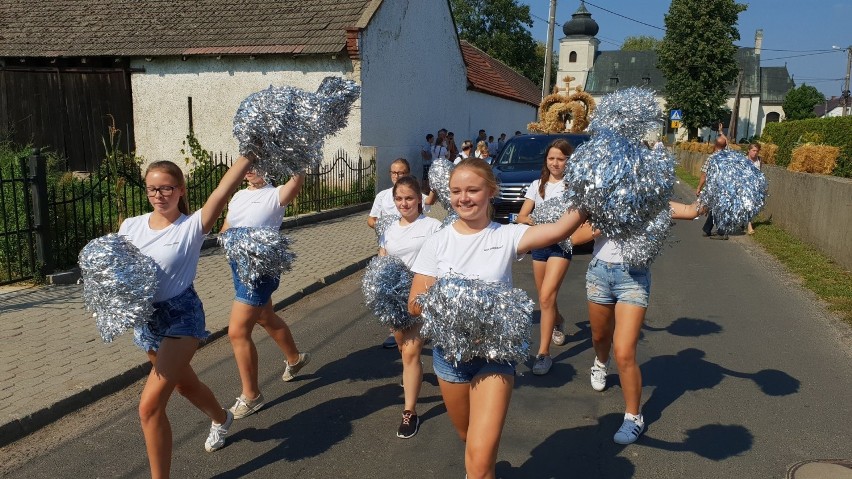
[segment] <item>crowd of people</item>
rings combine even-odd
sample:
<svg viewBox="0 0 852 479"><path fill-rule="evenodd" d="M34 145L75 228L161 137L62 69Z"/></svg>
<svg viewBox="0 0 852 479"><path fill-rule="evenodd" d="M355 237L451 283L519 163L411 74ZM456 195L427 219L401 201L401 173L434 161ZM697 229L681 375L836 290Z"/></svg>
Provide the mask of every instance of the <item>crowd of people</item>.
<svg viewBox="0 0 852 479"><path fill-rule="evenodd" d="M502 133L496 138L492 135L487 135L486 130L480 129L475 138L462 140L458 146L455 140L455 134L445 128L441 128L436 135L430 133L426 135L426 141L421 148L420 152L423 166L423 180L428 182L428 172L433 160L444 159L450 161L457 165L463 160L472 157L482 159L489 165L493 162L497 154L501 150L507 139L506 133ZM521 135L521 131L516 131L514 136Z"/></svg>

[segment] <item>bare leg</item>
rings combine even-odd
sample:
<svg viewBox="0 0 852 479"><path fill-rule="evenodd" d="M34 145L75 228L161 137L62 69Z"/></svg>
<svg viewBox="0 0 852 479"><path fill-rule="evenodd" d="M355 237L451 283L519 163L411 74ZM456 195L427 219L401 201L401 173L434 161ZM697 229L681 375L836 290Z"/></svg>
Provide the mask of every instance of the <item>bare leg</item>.
<svg viewBox="0 0 852 479"><path fill-rule="evenodd" d="M514 380L512 376L500 374L491 374L475 377L471 384L470 393L469 422L465 455L466 471L469 478L494 478L496 460L502 432L509 406Z"/></svg>
<svg viewBox="0 0 852 479"><path fill-rule="evenodd" d="M615 305L609 304L601 304L588 302L589 317L592 334L592 340L597 359L602 363L606 363L609 359L615 326Z"/></svg>
<svg viewBox="0 0 852 479"><path fill-rule="evenodd" d="M420 357L423 343L419 333L422 324L418 323L407 329L402 331L395 331L394 334L401 353L403 366L404 410L410 411L416 414L416 406L423 379L422 365Z"/></svg>
<svg viewBox="0 0 852 479"><path fill-rule="evenodd" d="M252 339L252 333L260 309L238 301L234 301L229 322L228 336L231 342L242 385L242 394L245 398L252 399L257 398L260 394L258 379L258 356L256 347Z"/></svg>
<svg viewBox="0 0 852 479"><path fill-rule="evenodd" d="M438 380L441 392L449 417L459 436L462 441L467 441L470 409L470 397L471 387L470 383L450 383L439 378Z"/></svg>
<svg viewBox="0 0 852 479"><path fill-rule="evenodd" d="M626 412L631 414L638 415L641 398L642 388L641 372L636 362L636 349L642 324L643 324L646 308L626 303L616 303L615 308L615 326L613 340L613 350L619 372L619 376L626 407Z"/></svg>
<svg viewBox="0 0 852 479"><path fill-rule="evenodd" d="M274 312L270 299L261 309L261 313L258 322L266 331L284 353L288 363L295 364L299 359L300 351L296 345L290 329L284 320Z"/></svg>
<svg viewBox="0 0 852 479"><path fill-rule="evenodd" d="M541 314L540 323L540 342L538 354L549 355L549 351L553 328L558 325L560 320L556 298L559 290L570 265L570 260L557 257L550 257L547 262L533 261L533 270L539 295L539 302Z"/></svg>

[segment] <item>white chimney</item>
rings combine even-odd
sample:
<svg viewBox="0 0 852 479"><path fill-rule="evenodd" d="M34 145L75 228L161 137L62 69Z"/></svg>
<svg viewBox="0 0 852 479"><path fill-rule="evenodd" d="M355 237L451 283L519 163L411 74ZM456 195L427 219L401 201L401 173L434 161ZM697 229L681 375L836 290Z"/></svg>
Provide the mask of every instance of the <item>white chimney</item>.
<svg viewBox="0 0 852 479"><path fill-rule="evenodd" d="M761 53L763 34L763 30L761 29L757 29L755 35L755 42L754 51L755 55L760 55Z"/></svg>

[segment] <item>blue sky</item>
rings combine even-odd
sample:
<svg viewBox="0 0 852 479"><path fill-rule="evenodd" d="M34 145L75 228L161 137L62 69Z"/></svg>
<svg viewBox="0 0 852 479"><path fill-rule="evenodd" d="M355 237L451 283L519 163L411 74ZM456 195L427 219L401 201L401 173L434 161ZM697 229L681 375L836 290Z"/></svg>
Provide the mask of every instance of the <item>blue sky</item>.
<svg viewBox="0 0 852 479"><path fill-rule="evenodd" d="M798 87L804 83L815 87L828 97L840 95L846 74L847 56L845 50L817 54L814 50L831 50L833 46L845 47L852 45L852 0L764 0L750 1L739 0L749 8L740 14L738 25L741 39L736 45L754 47L755 30L763 28L762 66L784 66L784 62ZM671 2L663 0L593 0L585 5L600 28L597 38L601 41L600 50L617 50L626 36L648 35L662 40L664 33L664 17ZM534 37L542 42L546 40L550 0L519 0L519 3L530 5L534 23L532 31ZM563 36L561 27L578 8L581 0L557 0L555 43Z"/></svg>

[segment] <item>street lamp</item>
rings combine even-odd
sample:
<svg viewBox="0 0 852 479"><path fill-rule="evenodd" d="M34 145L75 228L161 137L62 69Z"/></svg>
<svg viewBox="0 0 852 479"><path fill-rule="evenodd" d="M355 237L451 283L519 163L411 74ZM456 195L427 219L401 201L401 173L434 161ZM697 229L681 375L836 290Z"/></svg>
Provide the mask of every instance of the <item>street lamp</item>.
<svg viewBox="0 0 852 479"><path fill-rule="evenodd" d="M841 98L843 99L843 103L842 116L847 116L847 108L849 104L850 94L850 69L852 69L852 45L845 48L847 52L847 66L845 79L844 88L841 94ZM832 46L832 49L839 50L845 50L838 46Z"/></svg>

